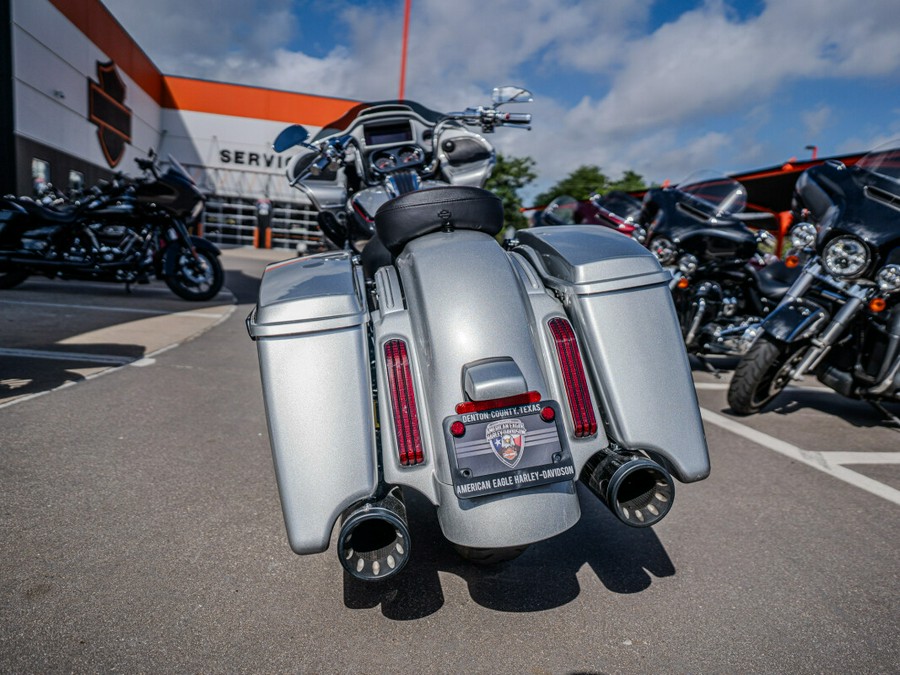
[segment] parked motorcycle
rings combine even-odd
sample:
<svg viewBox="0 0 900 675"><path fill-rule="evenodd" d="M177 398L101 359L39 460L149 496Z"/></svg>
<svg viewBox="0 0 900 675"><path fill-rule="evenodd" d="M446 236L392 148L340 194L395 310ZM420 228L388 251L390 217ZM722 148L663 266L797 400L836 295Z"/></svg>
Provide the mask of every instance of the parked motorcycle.
<svg viewBox="0 0 900 675"><path fill-rule="evenodd" d="M641 200L625 192L616 190L603 194L596 192L586 201L580 201L568 195L559 196L550 202L541 213L541 225L583 225L594 224L609 227L629 236L634 236L642 204Z"/></svg>
<svg viewBox="0 0 900 675"><path fill-rule="evenodd" d="M773 237L763 230L755 232L746 224L753 221L753 215L743 213L746 203L746 189L735 179L702 172L673 187L651 188L645 195L637 226L632 236L647 245L663 266L672 271L671 287L687 350L700 356L711 354L740 355L744 349L743 334L774 309L800 271L778 260L767 260L760 252L760 245Z"/></svg>
<svg viewBox="0 0 900 675"><path fill-rule="evenodd" d="M321 210L342 250L271 264L264 271L257 305L246 320L257 345L269 433L289 544L298 555L325 551L338 519L337 554L347 574L362 580L387 579L402 570L412 551L402 492L416 490L434 505L443 535L469 560L485 563L512 559L530 545L571 528L580 518L578 478L628 526L655 525L672 507L675 480L693 482L708 476L709 460L698 405L667 282L669 275L641 245L606 228L550 227L521 230L505 249L494 237L504 228L502 201L481 187L491 172L495 152L485 136L499 126L528 124L531 115L502 111L505 104L532 99L527 90L496 88L492 105L443 115L408 100L360 105L309 142L302 126L289 127L275 140L274 149L303 148L288 164L288 179Z"/></svg>
<svg viewBox="0 0 900 675"><path fill-rule="evenodd" d="M52 278L118 282L127 284L148 282L151 276L162 279L175 294L187 300L209 300L218 293L224 280L218 249L209 241L189 234L188 228L199 219L204 203L204 197L183 167L171 156L166 172L160 172L152 152L150 157L135 159L146 176L134 180L123 175L97 185L80 200L73 202L56 199L51 201L9 196L0 199L0 288L14 288L36 273Z"/></svg>
<svg viewBox="0 0 900 675"><path fill-rule="evenodd" d="M900 426L900 419L883 408L882 402L900 399L900 212L900 147L874 151L850 167L833 160L811 168L799 176L795 189L796 210L806 209L813 221L795 225L790 234L795 247L808 249L811 256L779 306L761 324L759 334L736 369L728 394L729 405L737 414L754 414L773 400L793 381L809 374L846 397L869 401Z"/></svg>

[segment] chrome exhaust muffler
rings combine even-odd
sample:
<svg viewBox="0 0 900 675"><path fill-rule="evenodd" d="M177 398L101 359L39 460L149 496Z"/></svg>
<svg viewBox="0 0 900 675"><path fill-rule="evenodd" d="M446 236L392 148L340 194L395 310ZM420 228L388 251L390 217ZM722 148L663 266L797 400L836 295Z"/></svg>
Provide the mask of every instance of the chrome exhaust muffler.
<svg viewBox="0 0 900 675"><path fill-rule="evenodd" d="M581 472L581 481L624 523L633 527L649 527L660 521L670 510L674 497L674 480L662 466L640 454L613 450L602 450L589 459Z"/></svg>
<svg viewBox="0 0 900 675"><path fill-rule="evenodd" d="M406 517L406 511L399 488L395 486L384 498L348 509L343 515L338 537L338 553L342 566L352 577L365 581L374 581L386 579L399 572L409 560L410 540Z"/></svg>

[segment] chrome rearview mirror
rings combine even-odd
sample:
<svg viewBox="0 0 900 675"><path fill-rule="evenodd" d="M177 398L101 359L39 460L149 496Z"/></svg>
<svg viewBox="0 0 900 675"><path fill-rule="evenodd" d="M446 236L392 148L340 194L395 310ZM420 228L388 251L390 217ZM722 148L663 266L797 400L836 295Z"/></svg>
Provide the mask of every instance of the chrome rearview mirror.
<svg viewBox="0 0 900 675"><path fill-rule="evenodd" d="M533 94L528 90L518 86L504 86L494 88L492 92L492 101L495 107L508 103L528 103L533 102Z"/></svg>
<svg viewBox="0 0 900 675"><path fill-rule="evenodd" d="M277 152L281 152L295 146L304 144L310 133L301 125L296 124L288 127L281 132L275 140L272 147Z"/></svg>

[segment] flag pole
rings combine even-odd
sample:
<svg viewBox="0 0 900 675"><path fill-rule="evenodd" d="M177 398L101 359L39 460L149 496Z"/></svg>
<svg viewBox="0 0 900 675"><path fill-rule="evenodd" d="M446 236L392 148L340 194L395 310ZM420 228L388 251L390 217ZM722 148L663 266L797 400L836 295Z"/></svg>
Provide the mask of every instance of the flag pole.
<svg viewBox="0 0 900 675"><path fill-rule="evenodd" d="M399 89L399 99L403 101L405 92L406 65L407 59L407 50L409 26L409 22L411 6L411 0L405 0L404 22L403 26L402 49L400 74Z"/></svg>

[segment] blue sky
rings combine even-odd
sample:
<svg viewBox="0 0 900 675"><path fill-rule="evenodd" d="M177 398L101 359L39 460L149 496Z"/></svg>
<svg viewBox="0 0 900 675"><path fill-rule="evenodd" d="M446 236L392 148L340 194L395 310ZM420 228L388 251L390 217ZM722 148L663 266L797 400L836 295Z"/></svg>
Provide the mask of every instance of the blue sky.
<svg viewBox="0 0 900 675"><path fill-rule="evenodd" d="M540 179L525 195L538 193L581 164L596 164L611 178L633 169L650 181L678 180L700 169L736 172L781 164L791 158L810 158L806 145L817 145L820 157L859 152L900 136L900 7L895 0L773 0L769 1L609 0L412 0L406 97L443 111L488 102L492 86L517 83L533 90L536 102L518 109L534 113L533 131L500 130L492 139L503 153L535 158ZM397 96L404 0L220 0L190 3L183 0L155 0L152 12L143 0L103 0L106 5L164 72L360 100L390 99Z"/></svg>

